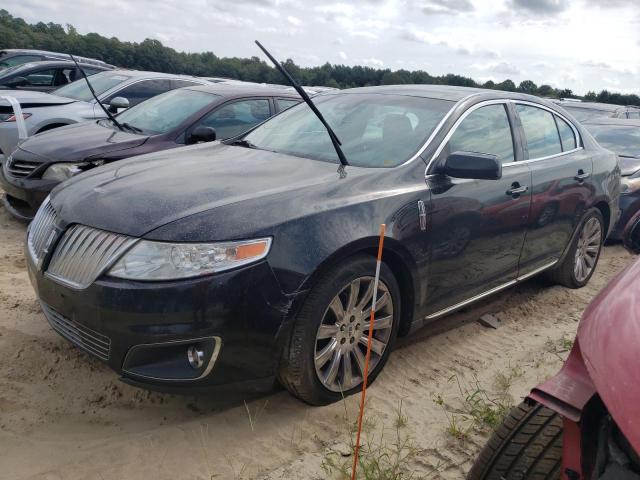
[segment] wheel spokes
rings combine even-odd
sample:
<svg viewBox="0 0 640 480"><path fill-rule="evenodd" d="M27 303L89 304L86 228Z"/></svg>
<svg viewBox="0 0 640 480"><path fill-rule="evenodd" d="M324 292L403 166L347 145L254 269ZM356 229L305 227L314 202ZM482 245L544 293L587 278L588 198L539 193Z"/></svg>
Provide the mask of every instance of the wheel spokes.
<svg viewBox="0 0 640 480"><path fill-rule="evenodd" d="M355 279L357 280L352 281L350 285L349 294L346 309L346 313L349 314L354 308L358 299L359 294L360 290L360 279Z"/></svg>
<svg viewBox="0 0 640 480"><path fill-rule="evenodd" d="M320 369L325 366L325 365L333 355L336 349L337 345L337 341L333 338L320 352L316 354L315 358L315 362L316 368Z"/></svg>
<svg viewBox="0 0 640 480"><path fill-rule="evenodd" d="M336 324L322 324L318 330L317 339L325 339L335 337L339 330L339 326Z"/></svg>
<svg viewBox="0 0 640 480"><path fill-rule="evenodd" d="M373 330L379 330L381 329L392 328L393 318L392 314L387 316L375 319L374 317L373 328ZM365 330L368 331L368 325L367 323Z"/></svg>
<svg viewBox="0 0 640 480"><path fill-rule="evenodd" d="M371 342L371 350L377 354L381 356L383 353L386 345L382 342L372 337ZM368 335L362 335L358 341L367 348L368 342Z"/></svg>
<svg viewBox="0 0 640 480"><path fill-rule="evenodd" d="M353 378L351 356L351 352L347 351L344 356L343 361L343 371L342 386L347 389L351 388L353 382Z"/></svg>
<svg viewBox="0 0 640 480"><path fill-rule="evenodd" d="M358 304L356 308L361 311L364 311L368 305L371 300L372 300L374 288L374 281L370 281L366 291L361 300Z"/></svg>
<svg viewBox="0 0 640 480"><path fill-rule="evenodd" d="M335 295L337 296L334 298L329 306L329 309L333 312L336 317L337 320L342 320L345 314L345 311L341 300L339 295Z"/></svg>
<svg viewBox="0 0 640 480"><path fill-rule="evenodd" d="M328 384L332 384L335 382L339 369L342 357L342 352L339 350L335 350L328 370L326 375L325 380Z"/></svg>
<svg viewBox="0 0 640 480"><path fill-rule="evenodd" d="M385 292L377 299L375 309L374 309L376 312L386 305L388 303L390 296L387 292Z"/></svg>

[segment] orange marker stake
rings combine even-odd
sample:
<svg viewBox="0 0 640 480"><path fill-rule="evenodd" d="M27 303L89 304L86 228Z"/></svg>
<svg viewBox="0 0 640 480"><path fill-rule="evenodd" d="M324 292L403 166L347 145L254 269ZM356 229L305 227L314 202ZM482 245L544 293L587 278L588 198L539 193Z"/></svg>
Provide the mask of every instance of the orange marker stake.
<svg viewBox="0 0 640 480"><path fill-rule="evenodd" d="M370 316L368 338L362 389L358 421L357 433L351 479L355 480L359 455L361 433L365 401L371 351L375 311L375 306L377 302L377 295L381 261L386 225L381 223L380 230L374 286Z"/></svg>

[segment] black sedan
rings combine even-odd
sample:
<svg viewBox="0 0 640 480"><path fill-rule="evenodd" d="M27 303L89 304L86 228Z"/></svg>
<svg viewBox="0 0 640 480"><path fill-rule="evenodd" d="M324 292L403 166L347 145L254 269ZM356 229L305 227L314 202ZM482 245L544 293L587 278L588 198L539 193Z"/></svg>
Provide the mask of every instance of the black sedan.
<svg viewBox="0 0 640 480"><path fill-rule="evenodd" d="M12 67L0 71L0 95L2 89L11 89L50 92L62 86L81 78L81 74L73 61L57 60L59 61L49 61L33 62L22 64ZM112 69L110 67L91 64L87 64L79 62L79 65L84 71L87 76L100 72Z"/></svg>
<svg viewBox="0 0 640 480"><path fill-rule="evenodd" d="M47 131L29 138L20 144L6 162L0 174L0 184L6 192L5 206L16 218L30 220L44 199L56 185L72 176L100 165L136 155L173 148L204 141L229 138L243 133L276 113L300 102L300 97L289 89L236 84L230 85L217 84L209 86L188 87L167 92L130 108L116 117L120 127L107 120L84 122Z"/></svg>
<svg viewBox="0 0 640 480"><path fill-rule="evenodd" d="M632 120L601 118L585 122L584 125L599 143L604 147L618 154L622 177L620 201L620 208L621 214L615 228L610 235L610 239L621 240L625 229L634 216L640 209L640 120Z"/></svg>
<svg viewBox="0 0 640 480"><path fill-rule="evenodd" d="M312 404L324 404L356 391L362 380L370 308L375 311L370 380L382 370L398 334L405 335L420 326L542 272L562 285L577 289L590 281L604 240L617 216L620 175L616 155L600 147L584 129L551 103L524 94L424 85L372 87L324 93L313 100L337 135L349 165L342 171L330 135L306 104L285 111L242 136L226 142L188 146L97 168L56 188L38 212L28 232L27 259L29 275L48 321L59 334L107 363L127 381L145 387L195 387L277 377L293 394ZM377 235L380 223L388 225L376 305L372 305Z"/></svg>

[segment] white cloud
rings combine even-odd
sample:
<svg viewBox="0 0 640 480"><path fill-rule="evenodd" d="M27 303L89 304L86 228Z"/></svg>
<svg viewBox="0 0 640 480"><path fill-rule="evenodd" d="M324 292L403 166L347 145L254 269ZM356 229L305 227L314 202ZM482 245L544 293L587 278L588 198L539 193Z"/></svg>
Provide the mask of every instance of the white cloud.
<svg viewBox="0 0 640 480"><path fill-rule="evenodd" d="M290 15L290 16L287 17L287 20L291 25L296 26L296 27L301 25L302 23L302 21L298 18Z"/></svg>
<svg viewBox="0 0 640 480"><path fill-rule="evenodd" d="M360 60L360 64L361 63L365 65L370 66L381 68L384 66L384 62L382 60L375 58L367 58Z"/></svg>
<svg viewBox="0 0 640 480"><path fill-rule="evenodd" d="M343 51L339 51L341 52L338 52L338 56L343 60L347 60L348 58L347 54Z"/></svg>

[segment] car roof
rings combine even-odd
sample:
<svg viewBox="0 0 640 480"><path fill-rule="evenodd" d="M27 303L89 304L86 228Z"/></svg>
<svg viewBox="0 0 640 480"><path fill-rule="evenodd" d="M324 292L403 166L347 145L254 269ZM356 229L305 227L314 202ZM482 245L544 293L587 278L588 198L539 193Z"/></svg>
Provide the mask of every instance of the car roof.
<svg viewBox="0 0 640 480"><path fill-rule="evenodd" d="M336 91L323 92L318 95L327 95L338 94L342 92L349 93L363 93L390 94L421 97L436 99L447 100L456 102L471 96L476 96L481 99L494 99L498 98L529 101L544 104L550 104L547 100L532 95L516 92L469 87L425 84L411 84L407 85L388 85L382 86L362 87Z"/></svg>
<svg viewBox="0 0 640 480"><path fill-rule="evenodd" d="M62 57L63 60L65 56L68 57L68 54L57 52L43 50L31 49L0 49L0 54L15 55L39 55L57 57ZM101 60L88 57L74 55L77 61L83 61L92 64L98 64L110 67L114 66L109 64Z"/></svg>
<svg viewBox="0 0 640 480"><path fill-rule="evenodd" d="M602 117L600 118L595 118L582 122L583 124L588 125L602 125L621 126L625 126L636 127L640 128L640 119L613 118L607 117Z"/></svg>
<svg viewBox="0 0 640 480"><path fill-rule="evenodd" d="M45 60L43 61L29 62L16 66L19 68L44 67L75 66L74 62L69 60ZM85 66L91 68L97 68L101 69L105 71L111 71L107 65L103 65L88 63L82 61L78 61L79 66Z"/></svg>
<svg viewBox="0 0 640 480"><path fill-rule="evenodd" d="M199 77L184 75L147 71L119 69L114 69L112 70L107 70L99 73L107 73L117 75L123 75L135 79L143 79L147 78L151 79L156 78L160 78L183 79L192 81L203 84L208 84L209 82Z"/></svg>
<svg viewBox="0 0 640 480"><path fill-rule="evenodd" d="M282 88L277 88L269 86L257 84L231 83L213 83L205 85L185 87L188 89L212 93L225 96L241 96L245 95L252 96L275 96L293 98L300 98L296 92Z"/></svg>
<svg viewBox="0 0 640 480"><path fill-rule="evenodd" d="M622 105L609 104L605 103L595 102L590 102L558 100L555 100L552 102L565 108L573 108L599 110L609 112L614 112L620 109L628 108Z"/></svg>

